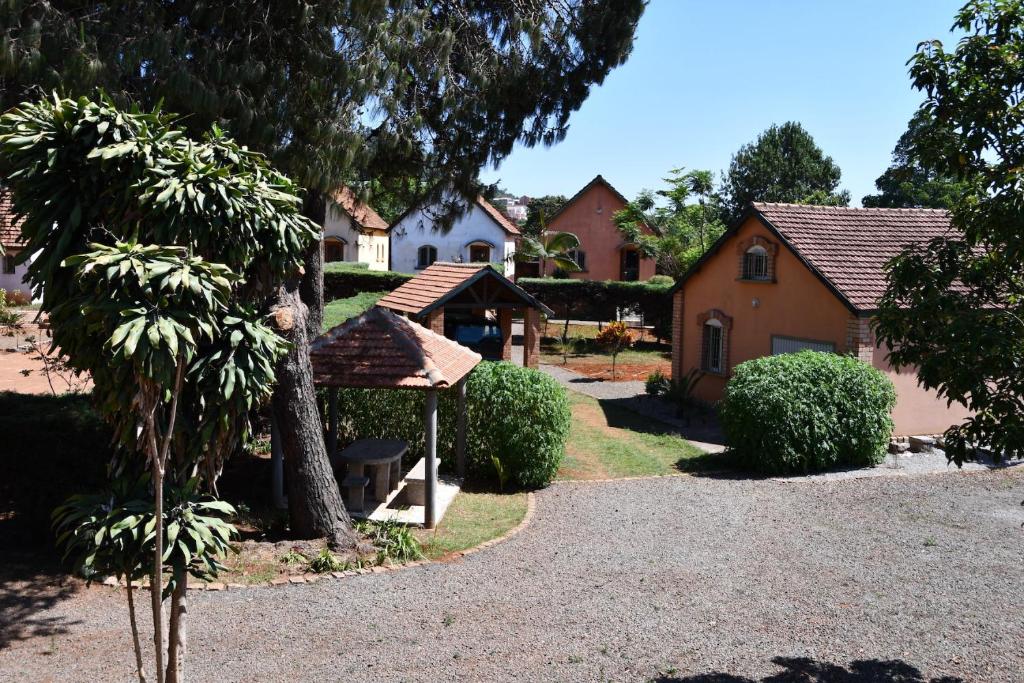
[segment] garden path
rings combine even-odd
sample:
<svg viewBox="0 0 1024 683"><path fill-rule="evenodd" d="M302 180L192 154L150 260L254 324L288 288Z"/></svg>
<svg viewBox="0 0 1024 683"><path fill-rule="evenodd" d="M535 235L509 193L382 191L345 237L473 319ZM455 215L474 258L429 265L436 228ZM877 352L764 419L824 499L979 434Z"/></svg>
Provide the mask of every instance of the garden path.
<svg viewBox="0 0 1024 683"><path fill-rule="evenodd" d="M537 510L531 524L510 540L469 556L387 573L326 580L310 585L195 593L190 602L189 676L194 680L285 680L526 681L575 680L750 681L777 674L776 680L916 682L942 676L974 681L1014 680L1024 668L1024 618L1019 609L1024 572L1020 557L1024 471L1008 471L819 482L796 486L775 481L683 476L611 482L555 484L537 493ZM16 620L0 622L9 635L0 641L0 680L130 680L132 657L122 593L96 587L37 607ZM8 593L0 607L13 604L21 593Z"/></svg>

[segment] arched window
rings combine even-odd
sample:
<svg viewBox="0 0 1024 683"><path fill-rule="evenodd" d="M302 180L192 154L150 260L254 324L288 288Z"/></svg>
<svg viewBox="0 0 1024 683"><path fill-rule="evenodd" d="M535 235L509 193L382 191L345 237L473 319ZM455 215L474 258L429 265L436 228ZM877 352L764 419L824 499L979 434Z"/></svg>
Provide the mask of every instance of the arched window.
<svg viewBox="0 0 1024 683"><path fill-rule="evenodd" d="M747 249L744 255L742 278L746 280L767 280L770 278L769 271L769 257L766 249L762 246L758 245L754 245Z"/></svg>
<svg viewBox="0 0 1024 683"><path fill-rule="evenodd" d="M586 258L586 252L580 249L572 249L567 252L568 257L578 265L581 271L587 271Z"/></svg>
<svg viewBox="0 0 1024 683"><path fill-rule="evenodd" d="M725 332L721 321L711 317L703 324L702 355L701 367L705 371L720 374L724 372L725 356Z"/></svg>
<svg viewBox="0 0 1024 683"><path fill-rule="evenodd" d="M421 269L429 266L437 260L437 251L436 247L429 245L424 245L419 248L417 254L417 268Z"/></svg>
<svg viewBox="0 0 1024 683"><path fill-rule="evenodd" d="M469 261L472 263L488 263L491 259L491 245L481 242L469 244Z"/></svg>

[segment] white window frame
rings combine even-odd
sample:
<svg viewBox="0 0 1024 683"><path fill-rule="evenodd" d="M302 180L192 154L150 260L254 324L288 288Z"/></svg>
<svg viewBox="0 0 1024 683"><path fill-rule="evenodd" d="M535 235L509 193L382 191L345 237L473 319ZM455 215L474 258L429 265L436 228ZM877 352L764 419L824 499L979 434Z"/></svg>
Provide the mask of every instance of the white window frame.
<svg viewBox="0 0 1024 683"><path fill-rule="evenodd" d="M724 373L725 357L725 330L720 320L712 318L704 323L702 330L701 365L704 371L720 374Z"/></svg>
<svg viewBox="0 0 1024 683"><path fill-rule="evenodd" d="M765 281L769 280L769 255L767 249L760 245L753 245L744 253L742 279L754 281Z"/></svg>

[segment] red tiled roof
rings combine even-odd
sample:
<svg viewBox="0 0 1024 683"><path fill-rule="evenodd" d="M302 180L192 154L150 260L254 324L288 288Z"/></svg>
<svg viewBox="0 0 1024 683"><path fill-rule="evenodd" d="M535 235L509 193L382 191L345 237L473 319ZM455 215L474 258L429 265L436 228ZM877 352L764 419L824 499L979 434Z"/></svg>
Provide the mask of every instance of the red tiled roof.
<svg viewBox="0 0 1024 683"><path fill-rule="evenodd" d="M427 307L467 281L486 265L482 263L461 263L435 262L420 273L394 290L378 301L377 305L390 309L415 314L419 314Z"/></svg>
<svg viewBox="0 0 1024 683"><path fill-rule="evenodd" d="M0 189L0 246L7 248L19 248L24 246L20 231L20 221L16 219L11 195L8 190Z"/></svg>
<svg viewBox="0 0 1024 683"><path fill-rule="evenodd" d="M486 200L482 196L478 196L476 202L507 234L519 236L520 232L517 226L513 223L503 214Z"/></svg>
<svg viewBox="0 0 1024 683"><path fill-rule="evenodd" d="M549 316L553 315L552 310L486 263L455 263L438 261L427 267L416 276L388 294L377 302L378 306L418 316L445 303L465 289L474 286L483 279L487 279L488 296L498 296L502 301L521 302L523 306L530 306ZM481 308L487 308L486 302L482 302Z"/></svg>
<svg viewBox="0 0 1024 683"><path fill-rule="evenodd" d="M366 388L446 388L455 384L481 361L480 355L418 324L379 307L375 308L330 330L312 342L310 354L315 384L323 386Z"/></svg>
<svg viewBox="0 0 1024 683"><path fill-rule="evenodd" d="M752 207L766 223L783 237L790 247L837 291L854 308L867 311L874 309L887 286L883 266L907 246L926 242L934 238L950 234L952 230L946 210L915 209L856 208L768 203L753 203Z"/></svg>
<svg viewBox="0 0 1024 683"><path fill-rule="evenodd" d="M356 224L365 229L388 230L388 224L374 209L367 204L360 201L354 192L348 186L342 186L333 195L333 200L343 208Z"/></svg>

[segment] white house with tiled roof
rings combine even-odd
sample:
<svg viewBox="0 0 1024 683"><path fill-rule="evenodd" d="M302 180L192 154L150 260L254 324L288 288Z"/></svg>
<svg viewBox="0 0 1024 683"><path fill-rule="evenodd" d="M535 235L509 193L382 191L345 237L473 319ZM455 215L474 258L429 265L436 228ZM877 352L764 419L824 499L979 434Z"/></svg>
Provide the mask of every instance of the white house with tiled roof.
<svg viewBox="0 0 1024 683"><path fill-rule="evenodd" d="M6 190L0 190L0 245L4 254L0 259L0 288L6 293L19 292L26 296L31 295L30 287L24 280L27 270L27 263L18 263L24 245L20 233L20 222L16 220L10 195Z"/></svg>
<svg viewBox="0 0 1024 683"><path fill-rule="evenodd" d="M436 261L474 263L489 263L510 278L514 275L515 266L514 257L519 230L510 220L482 197L478 197L452 225L448 232L442 231L439 217L443 210L434 206L416 207L408 211L394 222L390 228L391 270L416 274Z"/></svg>
<svg viewBox="0 0 1024 683"><path fill-rule="evenodd" d="M360 262L368 264L370 270L378 270L383 271L388 269L389 253L388 224L369 205L361 201L351 189L343 186L333 194L327 208L323 236L324 262Z"/></svg>

